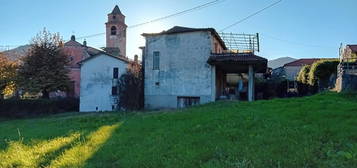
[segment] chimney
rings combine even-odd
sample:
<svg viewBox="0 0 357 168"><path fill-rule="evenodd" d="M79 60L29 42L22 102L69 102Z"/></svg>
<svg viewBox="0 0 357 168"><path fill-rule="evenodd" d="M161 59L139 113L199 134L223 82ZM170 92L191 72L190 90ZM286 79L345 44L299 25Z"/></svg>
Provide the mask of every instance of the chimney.
<svg viewBox="0 0 357 168"><path fill-rule="evenodd" d="M86 47L87 47L87 43L85 39L83 42L83 46Z"/></svg>
<svg viewBox="0 0 357 168"><path fill-rule="evenodd" d="M134 62L138 63L138 55L134 55Z"/></svg>
<svg viewBox="0 0 357 168"><path fill-rule="evenodd" d="M75 41L76 40L75 35L72 35L71 37L71 41Z"/></svg>

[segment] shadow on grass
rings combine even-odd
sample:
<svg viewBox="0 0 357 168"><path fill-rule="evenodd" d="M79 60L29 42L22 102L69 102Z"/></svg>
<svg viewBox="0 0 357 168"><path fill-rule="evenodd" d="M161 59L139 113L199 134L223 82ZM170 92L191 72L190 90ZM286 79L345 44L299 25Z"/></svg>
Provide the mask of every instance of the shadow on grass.
<svg viewBox="0 0 357 168"><path fill-rule="evenodd" d="M101 148L102 145L106 143L106 142L112 135L112 133L123 123L119 123L112 125L108 125L100 127L97 131L93 132L87 136L86 137L83 141L81 141L77 144L71 148L67 150L60 156L53 160L52 161L49 167L82 167L89 158L91 158L94 153Z"/></svg>
<svg viewBox="0 0 357 168"><path fill-rule="evenodd" d="M117 129L121 124L121 122L114 123L110 122L114 124L103 123L95 124L95 126L91 125L82 125L80 129L85 129L80 133L76 132L71 134L68 136L57 136L57 138L45 140L30 139L27 144L22 141L24 140L13 141L9 141L7 146L4 150L0 150L0 167L82 167L88 158L89 159L112 135L113 131ZM66 130L70 132L74 130ZM32 138L38 138L34 136Z"/></svg>

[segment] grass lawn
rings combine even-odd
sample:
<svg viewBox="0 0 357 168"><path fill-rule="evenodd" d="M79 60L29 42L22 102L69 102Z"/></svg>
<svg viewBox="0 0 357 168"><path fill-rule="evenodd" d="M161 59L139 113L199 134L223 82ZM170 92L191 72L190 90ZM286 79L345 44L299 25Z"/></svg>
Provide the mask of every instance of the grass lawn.
<svg viewBox="0 0 357 168"><path fill-rule="evenodd" d="M164 112L148 114L139 113L127 115L116 113L92 114L65 114L36 119L4 121L0 122L0 167L151 167L155 168L168 167L236 167L240 168L295 167L324 167L339 168L348 167L353 168L357 167L357 95L350 94L324 93L317 95L303 98L279 99L251 103L245 102L222 102L171 112Z"/></svg>

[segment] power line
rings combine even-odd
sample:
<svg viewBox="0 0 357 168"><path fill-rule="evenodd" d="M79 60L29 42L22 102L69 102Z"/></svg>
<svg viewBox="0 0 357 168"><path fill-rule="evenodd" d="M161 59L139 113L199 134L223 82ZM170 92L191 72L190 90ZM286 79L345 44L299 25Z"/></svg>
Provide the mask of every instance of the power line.
<svg viewBox="0 0 357 168"><path fill-rule="evenodd" d="M149 21L133 25L127 27L127 29L139 27L144 25L156 22L167 19L169 18L178 16L198 10L203 9L208 7L219 3L224 1L226 0L216 0L212 1L196 6L192 8L188 9L172 14L162 17L157 18ZM89 35L85 36L82 36L76 39L81 39L90 38L103 35L106 33L98 33L96 34Z"/></svg>
<svg viewBox="0 0 357 168"><path fill-rule="evenodd" d="M267 6L264 8L242 19L228 26L223 28L221 31L222 32L236 25L241 23L250 18L268 9L282 2L284 0L280 0L278 1L273 3L268 6Z"/></svg>
<svg viewBox="0 0 357 168"><path fill-rule="evenodd" d="M279 38L269 35L265 33L260 33L261 35L262 36L270 38L274 40L280 41L285 43L289 43L295 45L303 46L304 47L308 47L323 48L333 48L337 46L326 46L322 45L308 44L300 42L292 41Z"/></svg>

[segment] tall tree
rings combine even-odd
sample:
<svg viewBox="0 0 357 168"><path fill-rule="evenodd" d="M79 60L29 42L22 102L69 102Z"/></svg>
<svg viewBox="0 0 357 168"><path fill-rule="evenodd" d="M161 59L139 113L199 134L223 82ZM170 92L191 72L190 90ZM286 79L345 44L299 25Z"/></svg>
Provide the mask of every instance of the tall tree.
<svg viewBox="0 0 357 168"><path fill-rule="evenodd" d="M143 84L143 73L141 67L142 66L137 66L134 68L128 68L126 73L122 75L119 79L118 83L119 91L119 104L118 102L119 107L124 109L127 110L138 110L142 109L144 105Z"/></svg>
<svg viewBox="0 0 357 168"><path fill-rule="evenodd" d="M42 98L49 98L49 93L55 91L65 91L69 88L69 84L70 80L68 75L69 71L66 67L69 63L68 58L60 49L63 43L62 39L58 33L53 34L45 29L39 33L32 39L30 51L23 61L23 65L19 68L20 85L25 92L34 93L42 93Z"/></svg>
<svg viewBox="0 0 357 168"><path fill-rule="evenodd" d="M3 99L4 95L12 95L15 90L15 85L17 70L18 67L16 62L11 61L4 56L4 55L0 53L0 99Z"/></svg>

